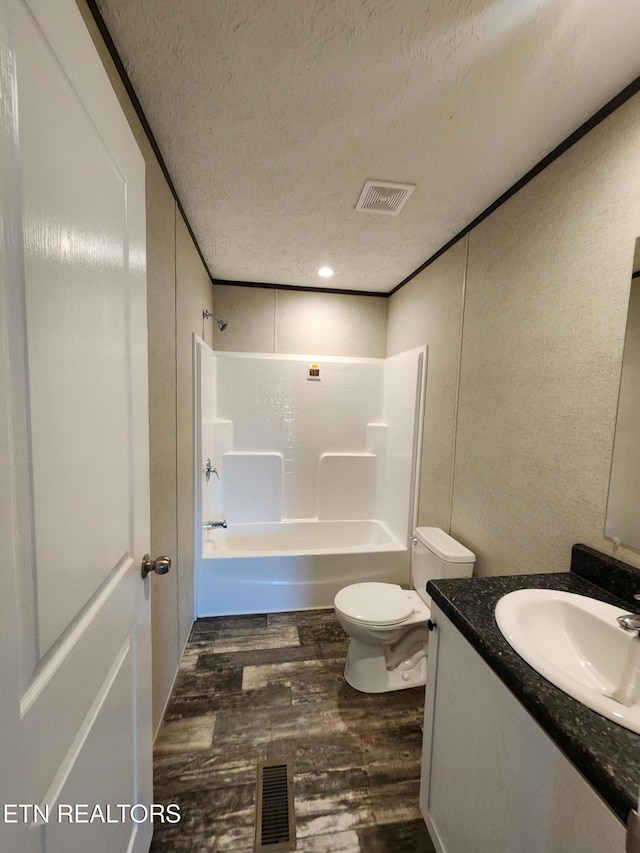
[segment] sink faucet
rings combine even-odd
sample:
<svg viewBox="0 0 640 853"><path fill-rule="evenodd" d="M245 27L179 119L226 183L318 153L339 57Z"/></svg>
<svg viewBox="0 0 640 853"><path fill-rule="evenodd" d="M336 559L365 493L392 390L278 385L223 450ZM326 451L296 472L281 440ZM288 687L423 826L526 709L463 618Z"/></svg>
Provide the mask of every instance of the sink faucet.
<svg viewBox="0 0 640 853"><path fill-rule="evenodd" d="M636 614L627 614L617 617L617 622L625 631L632 632L640 632L640 615Z"/></svg>
<svg viewBox="0 0 640 853"><path fill-rule="evenodd" d="M617 618L618 625L628 632L639 632L640 637L640 614L630 613L621 616ZM640 593L637 593L633 596L636 601L640 601Z"/></svg>
<svg viewBox="0 0 640 853"><path fill-rule="evenodd" d="M209 530L219 528L226 528L228 527L226 519L221 521L208 521L203 524L203 529Z"/></svg>
<svg viewBox="0 0 640 853"><path fill-rule="evenodd" d="M618 684L613 690L606 691L604 695L609 695L612 699L628 707L637 704L640 694L640 614L628 613L617 617L617 623L621 628L630 633L635 633L636 637L629 643Z"/></svg>

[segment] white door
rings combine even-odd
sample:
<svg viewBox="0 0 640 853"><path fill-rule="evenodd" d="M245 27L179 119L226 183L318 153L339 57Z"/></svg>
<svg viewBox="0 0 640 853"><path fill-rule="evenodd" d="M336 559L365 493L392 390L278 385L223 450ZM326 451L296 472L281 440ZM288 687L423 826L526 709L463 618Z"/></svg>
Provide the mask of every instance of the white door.
<svg viewBox="0 0 640 853"><path fill-rule="evenodd" d="M141 579L140 564L149 543L144 164L73 0L0 0L0 534L1 538L0 605L0 850L15 853L139 853L148 849L153 828L146 814L152 800L149 581Z"/></svg>

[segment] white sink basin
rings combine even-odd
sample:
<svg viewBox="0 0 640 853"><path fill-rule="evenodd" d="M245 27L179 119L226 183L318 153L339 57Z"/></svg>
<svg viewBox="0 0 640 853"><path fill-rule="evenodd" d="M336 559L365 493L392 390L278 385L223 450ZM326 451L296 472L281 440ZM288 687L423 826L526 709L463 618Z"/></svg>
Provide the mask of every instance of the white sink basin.
<svg viewBox="0 0 640 853"><path fill-rule="evenodd" d="M640 638L634 633L627 632L617 624L617 617L630 611L583 596L555 590L537 589L522 589L503 596L496 605L495 614L499 628L511 646L526 662L556 686L591 709L630 730L640 733Z"/></svg>

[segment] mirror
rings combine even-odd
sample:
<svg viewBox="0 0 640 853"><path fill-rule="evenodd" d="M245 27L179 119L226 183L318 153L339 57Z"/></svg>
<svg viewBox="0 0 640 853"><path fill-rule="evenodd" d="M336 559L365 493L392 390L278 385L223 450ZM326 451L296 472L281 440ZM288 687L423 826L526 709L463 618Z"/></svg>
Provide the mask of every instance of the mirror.
<svg viewBox="0 0 640 853"><path fill-rule="evenodd" d="M636 244L623 358L621 379L605 530L605 536L632 548L640 550L640 237Z"/></svg>

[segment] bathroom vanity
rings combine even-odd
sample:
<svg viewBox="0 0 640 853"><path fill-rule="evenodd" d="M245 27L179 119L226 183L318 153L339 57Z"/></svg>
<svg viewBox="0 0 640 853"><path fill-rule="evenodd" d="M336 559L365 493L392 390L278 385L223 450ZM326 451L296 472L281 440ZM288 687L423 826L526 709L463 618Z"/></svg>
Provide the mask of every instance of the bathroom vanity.
<svg viewBox="0 0 640 853"><path fill-rule="evenodd" d="M435 629L430 636L420 799L422 813L439 853L518 851L530 853L625 853L625 822L630 809L636 807L640 780L640 736L600 716L552 685L521 659L503 637L494 619L495 604L505 593L524 588L559 589L595 598L632 610L633 594L640 589L640 572L583 546L574 546L570 573L445 580L428 583Z"/></svg>

